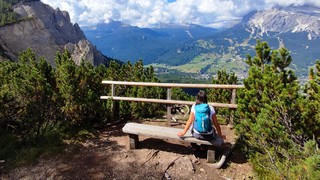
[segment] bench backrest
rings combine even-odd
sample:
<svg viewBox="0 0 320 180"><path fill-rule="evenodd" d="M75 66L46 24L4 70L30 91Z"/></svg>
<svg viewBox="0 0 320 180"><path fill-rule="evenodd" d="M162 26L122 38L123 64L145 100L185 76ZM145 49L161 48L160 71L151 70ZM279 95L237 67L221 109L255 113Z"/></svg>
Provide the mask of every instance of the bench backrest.
<svg viewBox="0 0 320 180"><path fill-rule="evenodd" d="M194 101L190 101L172 100L171 97L171 89L174 88L201 88L224 89L232 89L232 93L230 101L230 103L225 103L209 102L208 104L212 105L214 107L220 107L232 109L236 109L237 108L236 99L236 90L240 88L244 88L244 86L242 85L237 85L215 84L193 84L171 83L162 83L140 82L117 81L110 81L104 80L106 81L102 81L102 84L107 84L111 85L111 95L109 96L101 96L100 99L111 99L114 101L118 101L122 100L126 101L145 102L168 104L170 105L168 106L167 107L167 113L168 123L170 126L171 118L171 108L170 104L191 105L195 103ZM144 98L128 97L124 97L116 96L115 91L115 85L139 86L160 87L168 88L167 89L167 99L156 99Z"/></svg>

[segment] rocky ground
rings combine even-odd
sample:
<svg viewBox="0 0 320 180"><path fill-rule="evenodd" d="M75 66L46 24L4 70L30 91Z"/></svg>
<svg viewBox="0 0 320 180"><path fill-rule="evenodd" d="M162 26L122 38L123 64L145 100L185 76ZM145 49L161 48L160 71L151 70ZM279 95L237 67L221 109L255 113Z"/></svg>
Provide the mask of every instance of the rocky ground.
<svg viewBox="0 0 320 180"><path fill-rule="evenodd" d="M130 150L128 146L128 137L121 130L124 124L119 124L108 127L100 132L100 137L87 140L79 145L68 146L63 153L55 157L47 158L40 158L37 164L30 166L17 168L9 173L0 175L0 179L112 179L116 180L125 179L217 179L253 179L252 169L241 151L235 147L224 166L220 169L214 169L211 164L206 163L205 153L199 153L195 154L188 143L183 144L180 142L167 141L145 137L140 137L140 148L135 150ZM233 130L231 130L226 126L222 125L222 130L227 137L227 142L231 142L235 139ZM149 122L144 123L161 125L165 125L165 122ZM178 125L182 128L184 125Z"/></svg>

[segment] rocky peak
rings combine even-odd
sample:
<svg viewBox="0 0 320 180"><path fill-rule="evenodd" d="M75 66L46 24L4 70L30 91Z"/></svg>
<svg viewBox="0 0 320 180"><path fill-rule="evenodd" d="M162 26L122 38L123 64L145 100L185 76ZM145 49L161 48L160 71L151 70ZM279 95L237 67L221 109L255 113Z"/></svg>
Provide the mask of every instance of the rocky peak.
<svg viewBox="0 0 320 180"><path fill-rule="evenodd" d="M320 8L315 7L311 6L291 6L289 7L276 7L269 10L255 12L246 17L245 22L250 27L252 32L255 32L261 35L268 35L268 32L283 33L290 32L294 33L299 32L308 32L308 39L314 39L320 36Z"/></svg>
<svg viewBox="0 0 320 180"><path fill-rule="evenodd" d="M31 2L25 2L19 3L13 6L14 11L21 16L29 19L22 21L13 24L0 27L0 44L4 50L4 53L12 60L17 60L20 52L28 48L32 48L38 56L44 56L53 66L54 64L55 52L62 51L67 48L78 64L83 59L88 61L96 65L102 63L107 63L107 59L88 41L78 25L70 23L70 18L68 12L62 11L53 8L39 1L33 1Z"/></svg>
<svg viewBox="0 0 320 180"><path fill-rule="evenodd" d="M78 24L72 24L70 20L69 14L65 11L61 11L58 8L55 10L51 7L39 1L35 1L37 2L32 2L24 3L14 8L15 12L25 17L35 17L42 22L45 27L50 31L54 37L59 37L56 39L58 44L65 44L70 42L73 43L77 43L81 39L87 39L79 27Z"/></svg>

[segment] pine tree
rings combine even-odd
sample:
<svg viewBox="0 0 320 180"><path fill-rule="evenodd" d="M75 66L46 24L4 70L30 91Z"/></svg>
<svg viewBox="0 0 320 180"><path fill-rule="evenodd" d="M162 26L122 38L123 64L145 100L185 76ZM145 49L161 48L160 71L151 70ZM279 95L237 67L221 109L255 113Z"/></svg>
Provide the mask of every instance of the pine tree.
<svg viewBox="0 0 320 180"><path fill-rule="evenodd" d="M248 77L244 81L245 88L243 92L239 94L238 105L238 112L239 118L236 123L237 132L241 135L241 140L251 156L250 158L254 165L255 170L261 175L265 175L286 178L290 176L290 168L297 162L293 161L302 150L303 145L309 137L304 132L309 130L303 128L307 125L301 121L302 115L300 106L299 86L293 73L288 67L291 61L291 58L287 50L283 48L278 50L271 50L267 43L258 41L256 47L256 55L252 60L252 57L248 56L247 62L250 67Z"/></svg>
<svg viewBox="0 0 320 180"><path fill-rule="evenodd" d="M145 88L144 89L144 97L148 98L157 99L165 99L166 97L166 89L157 87L147 87ZM148 117L152 117L157 116L163 113L161 110L161 104L155 103L147 103L145 107L146 109L144 116ZM148 82L152 82L156 83L160 82L156 77L155 75L154 68L151 66L144 68L144 73L145 81Z"/></svg>
<svg viewBox="0 0 320 180"><path fill-rule="evenodd" d="M309 81L306 85L304 91L306 93L306 97L304 103L302 103L303 115L303 119L307 125L307 126L303 127L309 129L308 133L307 131L309 137L314 137L320 147L320 60L317 60L315 65L315 69L311 68L309 75Z"/></svg>
<svg viewBox="0 0 320 180"><path fill-rule="evenodd" d="M80 117L79 118L78 110L79 106L77 104L77 92L79 88L79 80L76 76L76 66L74 62L71 57L70 53L66 50L65 49L64 53L57 52L56 55L55 59L56 69L55 73L57 85L59 101L59 105L61 109L62 114L65 119L66 120L64 124L67 126L72 126L78 124L77 121Z"/></svg>
<svg viewBox="0 0 320 180"><path fill-rule="evenodd" d="M1 98L3 109L2 108L0 119L5 120L6 123L1 126L4 128L12 127L13 133L23 139L37 137L45 132L49 124L51 124L54 119L53 115L55 110L54 103L52 82L50 82L53 77L51 66L47 63L45 59L41 58L37 60L35 53L30 49L22 52L19 57L20 62L16 64L8 62L4 63L2 67L3 72L6 72L6 75L2 74L3 78L1 85Z"/></svg>
<svg viewBox="0 0 320 180"><path fill-rule="evenodd" d="M57 67L55 73L61 111L65 119L64 126L67 130L71 130L75 132L79 130L94 126L111 119L110 110L111 105L106 102L100 101L100 96L106 93L108 89L100 82L111 74L117 75L116 70L112 66L117 67L117 65L113 64L110 69L108 69L102 65L95 67L88 62L82 61L79 66L74 63L69 52L66 49L64 53L57 53L56 58L56 63Z"/></svg>
<svg viewBox="0 0 320 180"><path fill-rule="evenodd" d="M232 89L209 89L208 92L208 98L210 102L229 103L231 103L232 91ZM212 84L236 84L238 83L238 79L234 72L229 74L228 74L226 70L219 70L217 74L217 77L212 79ZM218 112L216 113L223 116L228 120L226 121L232 123L229 118L231 113L230 109L222 108L216 108L214 109Z"/></svg>
<svg viewBox="0 0 320 180"><path fill-rule="evenodd" d="M0 131L0 135L2 135L2 133L6 133L7 131L11 132L16 130L19 131L18 126L17 120L19 119L19 113L16 113L19 111L20 107L15 96L15 92L14 94L13 89L12 80L16 78L17 78L14 72L16 72L19 67L17 63L15 63L8 61L4 61L6 62L0 62Z"/></svg>

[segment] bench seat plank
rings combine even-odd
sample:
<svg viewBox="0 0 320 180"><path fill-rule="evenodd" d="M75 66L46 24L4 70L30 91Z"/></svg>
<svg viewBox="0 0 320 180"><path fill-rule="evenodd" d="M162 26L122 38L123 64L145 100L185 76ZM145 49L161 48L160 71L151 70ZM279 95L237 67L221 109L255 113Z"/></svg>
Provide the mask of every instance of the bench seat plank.
<svg viewBox="0 0 320 180"><path fill-rule="evenodd" d="M183 137L179 137L177 136L178 132L182 131L182 129L178 128L168 127L158 126L145 124L133 123L127 123L123 128L122 130L124 133L131 134L149 136L156 138L163 139L173 139L181 141L185 141L187 142L201 144L213 146L220 146L223 142L224 141L219 138L217 140L211 141L200 140L195 138L192 136L190 131L187 132Z"/></svg>

